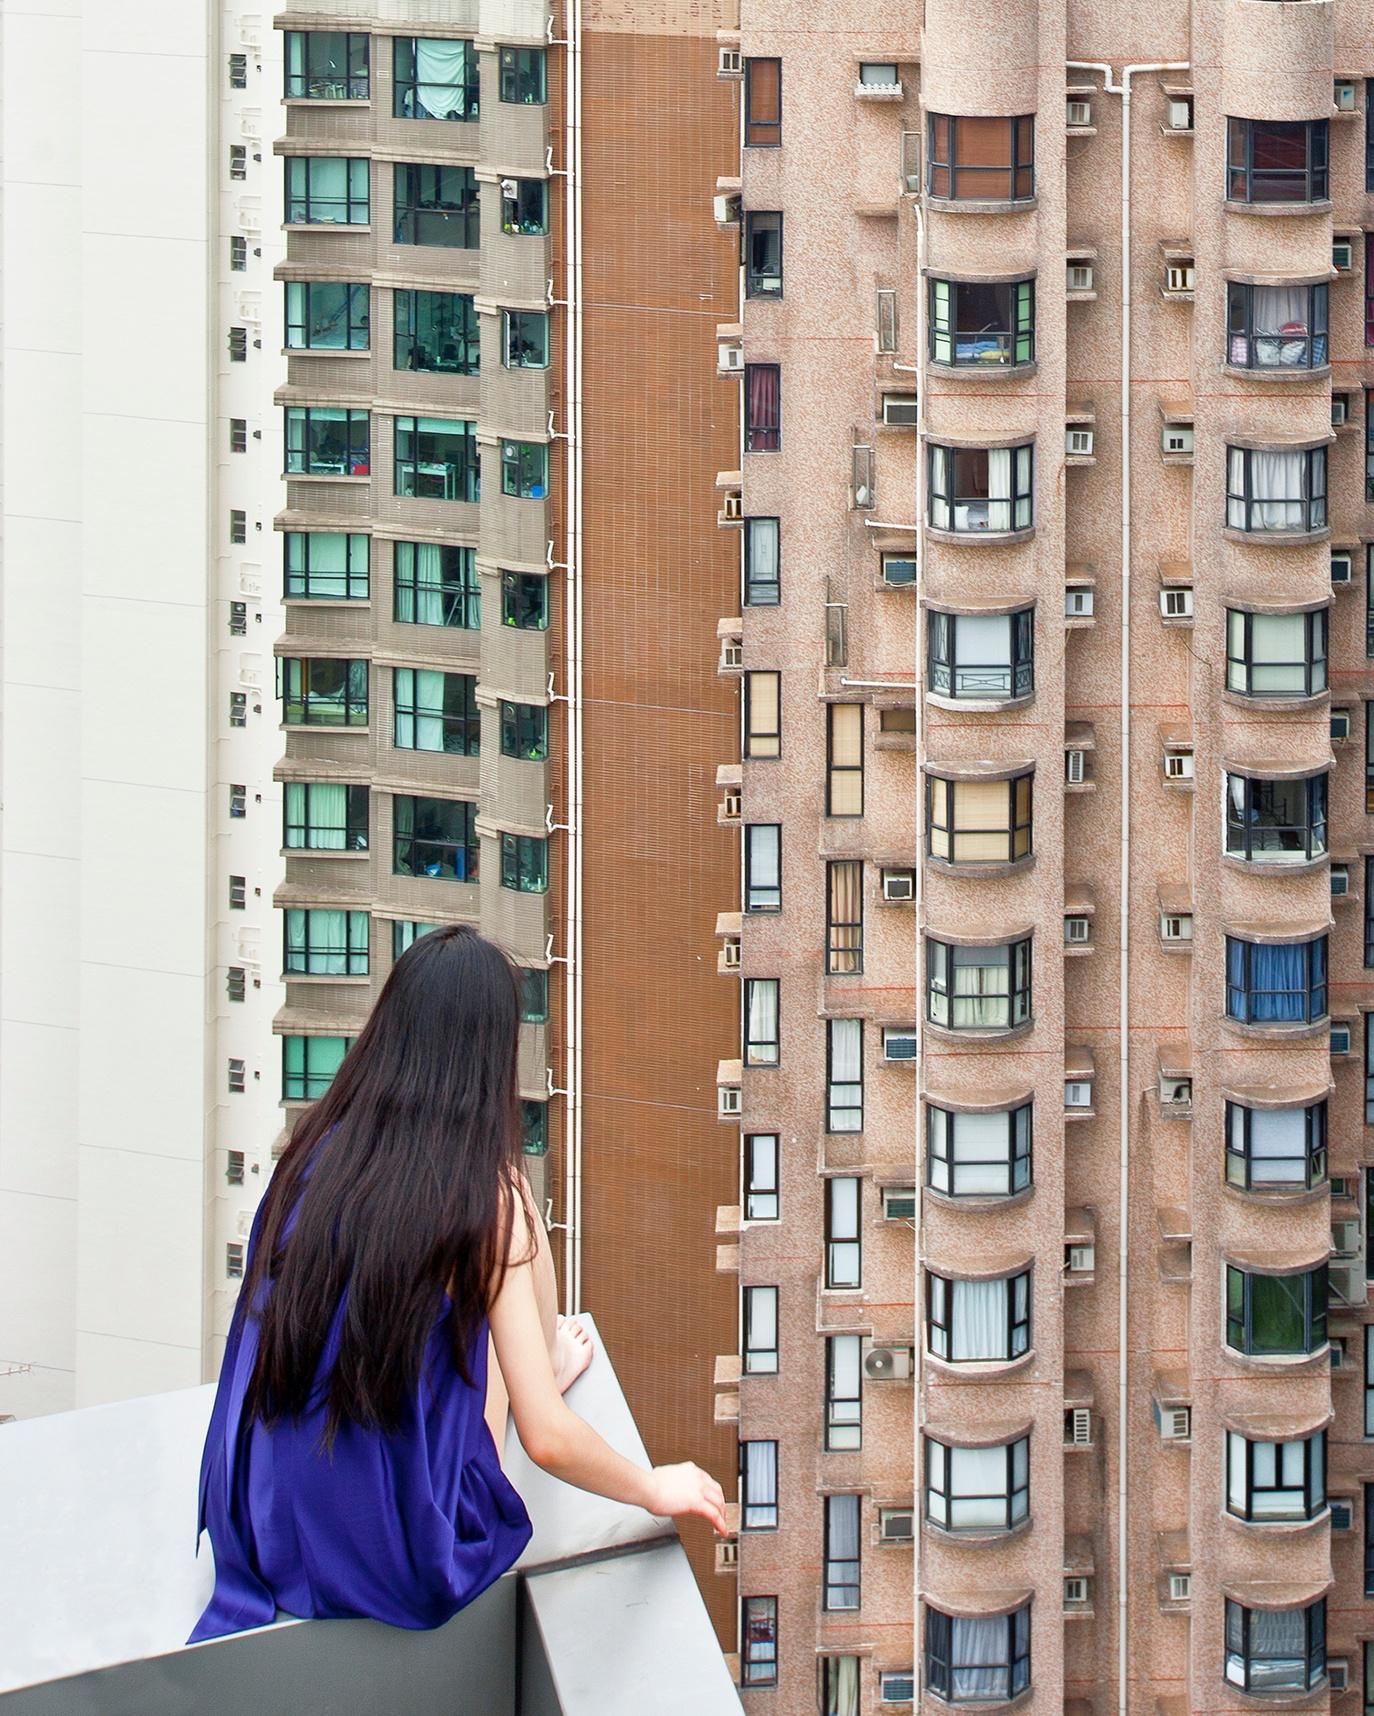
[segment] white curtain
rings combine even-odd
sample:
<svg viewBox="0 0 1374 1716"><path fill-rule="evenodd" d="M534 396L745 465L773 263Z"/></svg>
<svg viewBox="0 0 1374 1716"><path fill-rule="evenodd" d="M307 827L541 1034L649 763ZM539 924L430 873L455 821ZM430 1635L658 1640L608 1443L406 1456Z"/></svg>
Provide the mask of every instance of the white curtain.
<svg viewBox="0 0 1374 1716"><path fill-rule="evenodd" d="M414 675L415 719L415 749L442 753L444 747L444 733L442 715L444 700L444 673L419 669Z"/></svg>
<svg viewBox="0 0 1374 1716"><path fill-rule="evenodd" d="M749 853L748 877L751 895L748 905L753 906L757 901L771 905L776 904L776 892L780 886L780 862L781 826L773 824L756 824L748 826Z"/></svg>
<svg viewBox="0 0 1374 1716"><path fill-rule="evenodd" d="M988 452L988 511L987 528L996 531L1012 529L1011 487L1012 449L993 449Z"/></svg>
<svg viewBox="0 0 1374 1716"><path fill-rule="evenodd" d="M1007 1451L1004 1445L985 1448L953 1448L949 1449L951 1525L954 1529L996 1528L1007 1524Z"/></svg>
<svg viewBox="0 0 1374 1716"><path fill-rule="evenodd" d="M1244 494L1244 450L1236 447L1227 447L1227 488L1228 492L1227 523L1230 528L1246 529Z"/></svg>
<svg viewBox="0 0 1374 1716"><path fill-rule="evenodd" d="M773 1287L753 1287L746 1290L746 1369L754 1374L775 1372L777 1368L777 1289Z"/></svg>
<svg viewBox="0 0 1374 1716"><path fill-rule="evenodd" d="M827 1557L826 1576L826 1606L831 1609L857 1607L857 1592L853 1589L859 1580L859 1534L860 1508L858 1495L831 1495L826 1498Z"/></svg>
<svg viewBox="0 0 1374 1716"><path fill-rule="evenodd" d="M1003 946L988 948L953 948L952 953L953 976L951 1021L955 1028L998 1028L1009 1024L1009 989L1008 950Z"/></svg>
<svg viewBox="0 0 1374 1716"><path fill-rule="evenodd" d="M959 1113L952 1116L953 1189L957 1193L968 1195L1005 1195L1010 1189L1009 1154L1009 1114L1005 1111L990 1113Z"/></svg>
<svg viewBox="0 0 1374 1716"><path fill-rule="evenodd" d="M1306 1115L1303 1109L1253 1110L1250 1115L1250 1152L1253 1176L1267 1183L1304 1183L1306 1176Z"/></svg>
<svg viewBox="0 0 1374 1716"><path fill-rule="evenodd" d="M950 449L935 445L932 449L931 474L931 525L935 528L947 529L951 528L950 507L951 469L952 453Z"/></svg>
<svg viewBox="0 0 1374 1716"><path fill-rule="evenodd" d="M330 850L344 850L346 842L346 811L347 791L346 786L320 783L310 786L308 798L310 823L310 843L315 849Z"/></svg>
<svg viewBox="0 0 1374 1716"><path fill-rule="evenodd" d="M830 1020L829 1025L830 1061L830 1131L862 1130L862 1023L858 1020Z"/></svg>
<svg viewBox="0 0 1374 1716"><path fill-rule="evenodd" d="M1011 615L958 614L954 622L955 695L1006 695L1011 693Z"/></svg>
<svg viewBox="0 0 1374 1716"><path fill-rule="evenodd" d="M1251 451L1250 464L1253 501L1251 527L1267 530L1302 529L1304 520L1302 503L1304 455L1297 451Z"/></svg>
<svg viewBox="0 0 1374 1716"><path fill-rule="evenodd" d="M418 624L442 625L444 621L442 586L442 548L436 544L415 544L413 548L415 581L415 619Z"/></svg>
<svg viewBox="0 0 1374 1716"><path fill-rule="evenodd" d="M747 1060L751 1065L776 1064L778 1057L778 999L779 985L777 981L754 979L748 983L748 1011L746 1035Z"/></svg>
<svg viewBox="0 0 1374 1716"><path fill-rule="evenodd" d="M1006 1695L1009 1680L1008 1671L1002 1664L1009 1658L1008 1617L1001 1616L985 1619L955 1617L952 1622L952 1657L953 1677L952 1690L956 1699L992 1698Z"/></svg>
<svg viewBox="0 0 1374 1716"><path fill-rule="evenodd" d="M826 1688L827 1696L822 1716L859 1716L859 1659L854 1656L842 1656L828 1659L826 1671L827 1681Z"/></svg>
<svg viewBox="0 0 1374 1716"><path fill-rule="evenodd" d="M1307 632L1305 614L1253 615L1250 630L1250 656L1249 689L1253 692L1302 692L1306 682Z"/></svg>
<svg viewBox="0 0 1374 1716"><path fill-rule="evenodd" d="M467 47L466 40L418 39L416 50L416 75L419 105L432 117L442 119L463 111Z"/></svg>
<svg viewBox="0 0 1374 1716"><path fill-rule="evenodd" d="M777 1489L777 1443L773 1439L744 1442L745 1517L742 1523L747 1527L752 1524L770 1526L776 1523Z"/></svg>
<svg viewBox="0 0 1374 1716"><path fill-rule="evenodd" d="M1007 1309L1008 1280L999 1277L991 1280L952 1282L951 1335L951 1359L957 1362L1004 1358L1008 1356Z"/></svg>
<svg viewBox="0 0 1374 1716"><path fill-rule="evenodd" d="M774 584L778 581L779 556L779 522L771 517L749 520L749 575L751 583Z"/></svg>
<svg viewBox="0 0 1374 1716"><path fill-rule="evenodd" d="M1252 289L1252 329L1255 341L1255 361L1259 366L1306 366L1308 347L1308 307L1310 288L1305 286L1258 286Z"/></svg>

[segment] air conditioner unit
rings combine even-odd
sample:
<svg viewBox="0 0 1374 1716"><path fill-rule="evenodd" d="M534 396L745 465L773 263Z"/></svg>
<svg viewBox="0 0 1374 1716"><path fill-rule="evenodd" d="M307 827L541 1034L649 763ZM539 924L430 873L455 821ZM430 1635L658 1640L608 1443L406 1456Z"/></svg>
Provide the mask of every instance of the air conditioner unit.
<svg viewBox="0 0 1374 1716"><path fill-rule="evenodd" d="M722 944L722 963L728 970L739 970L741 962L741 945L738 939L728 938Z"/></svg>
<svg viewBox="0 0 1374 1716"><path fill-rule="evenodd" d="M916 1198L915 1187L883 1187L881 1191L881 1203L883 1220L909 1222L915 1219Z"/></svg>
<svg viewBox="0 0 1374 1716"><path fill-rule="evenodd" d="M1195 287L1195 264L1190 263L1173 263L1166 265L1165 282L1165 291L1178 293L1194 291Z"/></svg>
<svg viewBox="0 0 1374 1716"><path fill-rule="evenodd" d="M735 792L728 792L723 796L721 809L724 817L728 819L738 819L742 813L742 795L737 791Z"/></svg>
<svg viewBox="0 0 1374 1716"><path fill-rule="evenodd" d="M915 394L884 394L882 402L882 422L888 426L914 427L917 422L918 405Z"/></svg>
<svg viewBox="0 0 1374 1716"><path fill-rule="evenodd" d="M1170 1572L1169 1577L1169 1594L1170 1600L1178 1602L1189 1601L1191 1597L1191 1573Z"/></svg>
<svg viewBox="0 0 1374 1716"><path fill-rule="evenodd" d="M1066 1576L1063 1581L1063 1599L1065 1608L1080 1607L1088 1604L1090 1587L1088 1578L1084 1576Z"/></svg>
<svg viewBox="0 0 1374 1716"><path fill-rule="evenodd" d="M742 345L737 343L729 343L718 346L718 368L729 373L744 373L744 354Z"/></svg>
<svg viewBox="0 0 1374 1716"><path fill-rule="evenodd" d="M1349 395L1334 392L1331 398L1330 420L1333 427L1344 426L1349 420Z"/></svg>
<svg viewBox="0 0 1374 1716"><path fill-rule="evenodd" d="M1089 1080L1066 1080L1064 1090L1065 1090L1064 1105L1067 1110L1092 1108L1092 1086Z"/></svg>
<svg viewBox="0 0 1374 1716"><path fill-rule="evenodd" d="M905 1544L914 1541L914 1512L909 1509L879 1509L879 1540L883 1545Z"/></svg>
<svg viewBox="0 0 1374 1716"><path fill-rule="evenodd" d="M1091 106L1087 100L1071 99L1066 102L1066 126L1071 127L1085 127L1091 125Z"/></svg>
<svg viewBox="0 0 1374 1716"><path fill-rule="evenodd" d="M1329 1344L1329 1361L1330 1369L1334 1371L1348 1369L1348 1352L1345 1337L1333 1337Z"/></svg>
<svg viewBox="0 0 1374 1716"><path fill-rule="evenodd" d="M914 899L914 873L899 871L884 871L882 877L883 899L890 901L908 901Z"/></svg>
<svg viewBox="0 0 1374 1716"><path fill-rule="evenodd" d="M1331 1261L1328 1265L1328 1279L1331 1296L1336 1303L1352 1307L1363 1307L1366 1301L1368 1284L1365 1278L1365 1268L1362 1259L1351 1261Z"/></svg>
<svg viewBox="0 0 1374 1716"><path fill-rule="evenodd" d="M909 1704L913 1702L915 1689L915 1677L911 1671L882 1671L879 1676L879 1704Z"/></svg>
<svg viewBox="0 0 1374 1716"><path fill-rule="evenodd" d="M1074 1446L1090 1446L1092 1442L1092 1413L1088 1407L1075 1407L1068 1410L1065 1415L1065 1443Z"/></svg>
<svg viewBox="0 0 1374 1716"><path fill-rule="evenodd" d="M1357 109L1357 97L1355 81L1348 79L1336 79L1333 84L1333 104L1337 111L1354 113Z"/></svg>
<svg viewBox="0 0 1374 1716"><path fill-rule="evenodd" d="M1330 1526L1333 1531L1349 1531L1353 1525L1353 1508L1349 1501L1332 1499L1329 1504Z"/></svg>
<svg viewBox="0 0 1374 1716"><path fill-rule="evenodd" d="M1092 265L1071 263L1067 265L1067 290L1071 292L1093 290L1094 272Z"/></svg>
<svg viewBox="0 0 1374 1716"><path fill-rule="evenodd" d="M1064 941L1066 945L1078 945L1087 944L1091 938L1091 921L1085 916L1066 916L1064 920Z"/></svg>
<svg viewBox="0 0 1374 1716"><path fill-rule="evenodd" d="M1194 756L1192 751L1181 751L1177 752L1166 752L1163 757L1163 774L1166 779L1175 780L1192 780L1194 776Z"/></svg>
<svg viewBox="0 0 1374 1716"><path fill-rule="evenodd" d="M863 1363L865 1377L872 1382L895 1380L907 1380L911 1377L912 1363L911 1349L906 1347L890 1347L873 1345L865 1352Z"/></svg>
<svg viewBox="0 0 1374 1716"><path fill-rule="evenodd" d="M1344 1023L1333 1023L1330 1028L1329 1039L1329 1050L1332 1055L1342 1055L1351 1053L1352 1043L1352 1034L1351 1027Z"/></svg>
<svg viewBox="0 0 1374 1716"><path fill-rule="evenodd" d="M1331 1175L1329 1181L1330 1196L1334 1200L1353 1198L1356 1194L1354 1177L1342 1175Z"/></svg>
<svg viewBox="0 0 1374 1716"><path fill-rule="evenodd" d="M1349 740L1351 729L1351 717L1349 709L1338 709L1330 711L1330 736L1333 741Z"/></svg>
<svg viewBox="0 0 1374 1716"><path fill-rule="evenodd" d="M739 48L722 47L718 48L718 76L733 76L742 74L743 60L742 52Z"/></svg>
<svg viewBox="0 0 1374 1716"><path fill-rule="evenodd" d="M1076 587L1068 587L1065 592L1064 612L1066 617L1073 618L1093 617L1095 592L1090 588Z"/></svg>
<svg viewBox="0 0 1374 1716"><path fill-rule="evenodd" d="M1156 1407L1161 1436L1164 1441L1182 1441L1191 1439L1191 1407L1185 1406Z"/></svg>
<svg viewBox="0 0 1374 1716"><path fill-rule="evenodd" d="M1190 454L1194 451L1195 439L1193 426L1184 425L1165 425L1161 433L1161 449L1164 454L1174 456Z"/></svg>
<svg viewBox="0 0 1374 1716"><path fill-rule="evenodd" d="M1326 1664L1329 1687L1332 1692L1343 1692L1349 1688L1349 1660L1328 1658Z"/></svg>
<svg viewBox="0 0 1374 1716"><path fill-rule="evenodd" d="M1072 456L1089 456L1093 454L1094 440L1094 431L1090 429L1071 427L1066 430L1065 445L1067 453Z"/></svg>
<svg viewBox="0 0 1374 1716"><path fill-rule="evenodd" d="M1191 942L1193 933L1193 919L1191 913L1162 913L1160 917L1160 932L1161 940L1172 943Z"/></svg>
<svg viewBox="0 0 1374 1716"><path fill-rule="evenodd" d="M742 1095L739 1087L731 1086L720 1086L718 1090L718 1116L723 1118L740 1116L742 1107Z"/></svg>
<svg viewBox="0 0 1374 1716"><path fill-rule="evenodd" d="M1065 1260L1065 1269L1071 1273L1093 1273L1095 1266L1095 1248L1093 1244L1077 1244L1066 1247Z"/></svg>
<svg viewBox="0 0 1374 1716"><path fill-rule="evenodd" d="M1191 130L1193 126L1193 106L1190 98L1170 98L1167 103L1166 115L1168 128L1176 130Z"/></svg>
<svg viewBox="0 0 1374 1716"><path fill-rule="evenodd" d="M886 1062L911 1062L917 1059L917 1036L914 1030L897 1029L885 1027L883 1031L883 1057Z"/></svg>
<svg viewBox="0 0 1374 1716"><path fill-rule="evenodd" d="M1332 265L1339 271L1348 272L1353 269L1354 259L1353 240L1349 238L1334 238L1332 244Z"/></svg>
<svg viewBox="0 0 1374 1716"><path fill-rule="evenodd" d="M1350 875L1349 868L1344 865L1333 865L1330 870L1330 892L1333 897L1343 897L1348 895L1350 891Z"/></svg>
<svg viewBox="0 0 1374 1716"><path fill-rule="evenodd" d="M1177 1107L1191 1106L1192 1098L1192 1080L1188 1077L1175 1077L1161 1076L1159 1088L1159 1097L1162 1105Z"/></svg>
<svg viewBox="0 0 1374 1716"><path fill-rule="evenodd" d="M1086 755L1083 750L1070 749L1065 751L1065 779L1068 784L1080 784L1085 780L1086 764Z"/></svg>
<svg viewBox="0 0 1374 1716"><path fill-rule="evenodd" d="M1331 582L1335 585L1344 585L1352 583L1353 571L1353 557L1349 551L1340 550L1332 552L1330 560L1330 572Z"/></svg>

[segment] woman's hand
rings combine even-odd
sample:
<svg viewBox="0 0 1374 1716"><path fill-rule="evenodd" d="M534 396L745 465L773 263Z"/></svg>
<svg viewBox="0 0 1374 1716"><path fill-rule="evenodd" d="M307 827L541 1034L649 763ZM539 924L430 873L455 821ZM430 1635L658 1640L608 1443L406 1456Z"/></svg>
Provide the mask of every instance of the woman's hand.
<svg viewBox="0 0 1374 1716"><path fill-rule="evenodd" d="M708 1520L720 1536L728 1535L722 1488L709 1474L690 1462L654 1467L651 1476L652 1498L648 1505L650 1511L661 1516L697 1515Z"/></svg>

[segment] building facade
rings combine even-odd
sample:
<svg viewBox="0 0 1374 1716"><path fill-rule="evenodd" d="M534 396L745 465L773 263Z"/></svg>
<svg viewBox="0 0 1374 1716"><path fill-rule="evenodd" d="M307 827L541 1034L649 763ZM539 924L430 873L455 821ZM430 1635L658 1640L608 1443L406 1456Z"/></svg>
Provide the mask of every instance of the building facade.
<svg viewBox="0 0 1374 1716"><path fill-rule="evenodd" d="M1200 0L1156 10L943 0L817 14L746 0L719 39L718 77L739 80L740 166L715 184L716 219L741 237L740 314L719 326L721 386L739 390L741 460L719 476L722 526L741 535L741 619L722 622L721 672L741 681L741 751L722 759L722 816L740 825L742 897L721 903L721 962L741 982L741 1042L721 1047L719 1112L741 1137L741 1192L721 1266L739 1271L741 1345L718 1362L718 1415L740 1434L740 1677L746 1709L841 1716L964 1705L1161 1716L1252 1707L1374 1709L1367 1327L1371 913L1368 859L1370 500L1370 16L1344 1Z"/></svg>

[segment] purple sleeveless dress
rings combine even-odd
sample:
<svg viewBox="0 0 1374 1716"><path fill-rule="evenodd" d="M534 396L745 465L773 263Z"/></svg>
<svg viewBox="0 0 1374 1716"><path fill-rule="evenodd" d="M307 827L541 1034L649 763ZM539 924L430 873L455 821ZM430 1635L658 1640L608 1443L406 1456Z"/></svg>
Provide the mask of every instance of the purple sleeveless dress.
<svg viewBox="0 0 1374 1716"><path fill-rule="evenodd" d="M282 1611L301 1618L369 1617L405 1629L431 1629L444 1623L512 1566L532 1535L527 1510L503 1473L484 1416L487 1346L486 1320L476 1334L470 1362L474 1385L463 1382L444 1329L448 1295L439 1296L417 1386L400 1429L387 1436L346 1422L338 1431L331 1457L315 1452L325 1420L323 1384L336 1361L347 1289L330 1327L308 1409L299 1419L243 1427L240 1412L257 1350L258 1324L240 1297L232 1322L202 1458L197 1536L208 1527L215 1560L215 1590L187 1644L268 1624ZM246 1259L250 1264L260 1235L261 1205L254 1221ZM260 1312L272 1283L263 1282L255 1309Z"/></svg>

